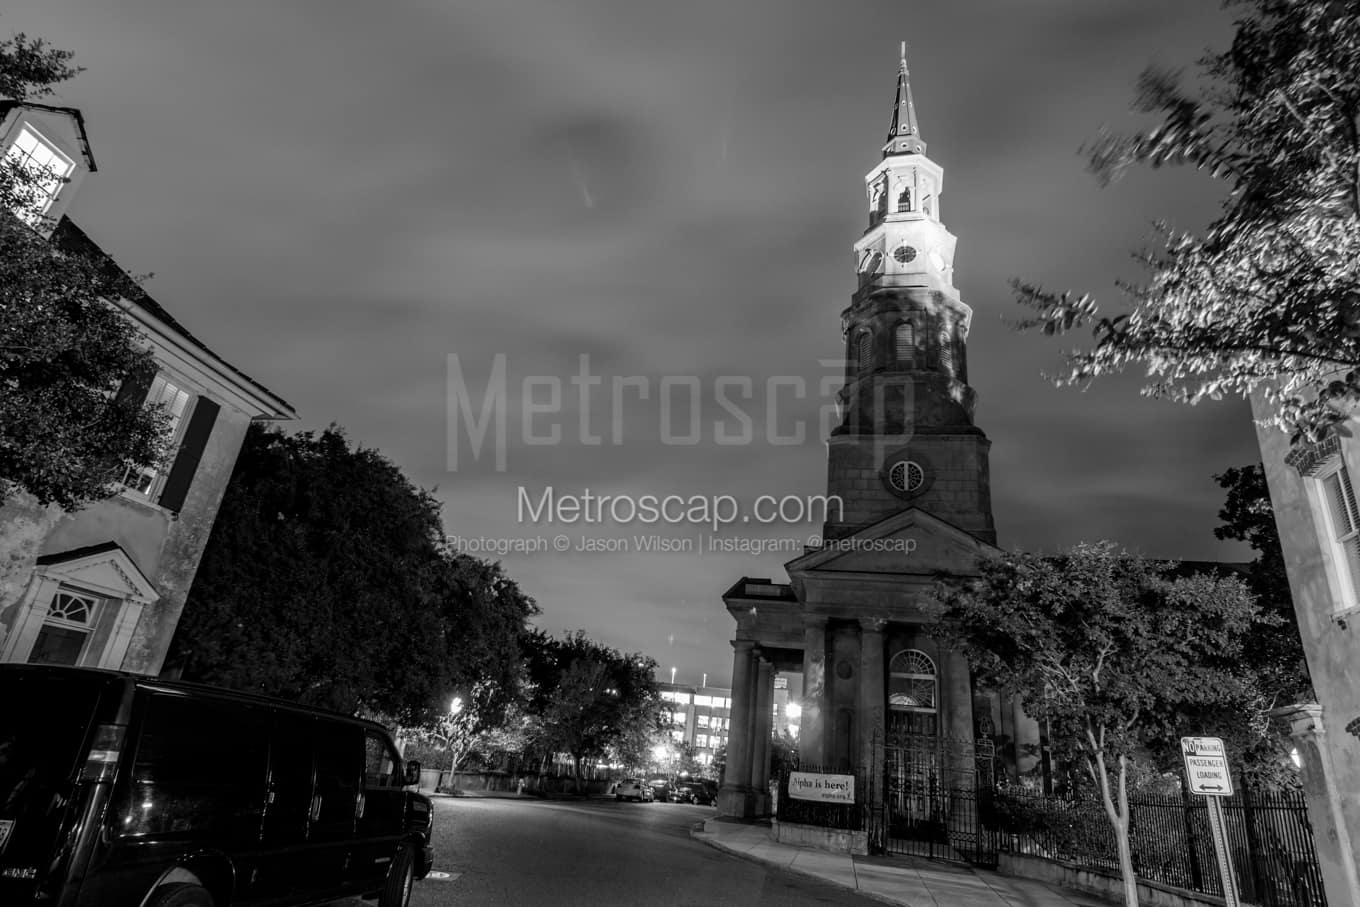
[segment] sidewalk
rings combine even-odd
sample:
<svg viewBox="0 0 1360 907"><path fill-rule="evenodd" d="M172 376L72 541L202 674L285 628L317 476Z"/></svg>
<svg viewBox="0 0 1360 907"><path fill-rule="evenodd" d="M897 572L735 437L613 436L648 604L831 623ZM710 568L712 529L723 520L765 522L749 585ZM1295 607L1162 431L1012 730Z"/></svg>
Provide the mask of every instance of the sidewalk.
<svg viewBox="0 0 1360 907"><path fill-rule="evenodd" d="M919 907L1108 907L1112 903L1094 895L1064 891L1037 881L1015 878L966 866L906 857L855 857L777 843L771 840L769 826L709 818L691 831L692 837L720 850L849 889L886 903Z"/></svg>

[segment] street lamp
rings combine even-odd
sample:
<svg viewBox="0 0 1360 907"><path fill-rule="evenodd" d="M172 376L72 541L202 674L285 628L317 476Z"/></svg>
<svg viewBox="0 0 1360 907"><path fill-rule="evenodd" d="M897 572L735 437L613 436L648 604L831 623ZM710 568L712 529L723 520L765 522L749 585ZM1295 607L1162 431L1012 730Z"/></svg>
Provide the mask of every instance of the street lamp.
<svg viewBox="0 0 1360 907"><path fill-rule="evenodd" d="M455 776L456 764L458 756L457 748L454 742L454 735L456 731L456 720L463 708L463 701L461 697L455 696L451 701L449 713L450 717L449 735L447 739L449 744L451 761L450 769L449 788L453 787Z"/></svg>

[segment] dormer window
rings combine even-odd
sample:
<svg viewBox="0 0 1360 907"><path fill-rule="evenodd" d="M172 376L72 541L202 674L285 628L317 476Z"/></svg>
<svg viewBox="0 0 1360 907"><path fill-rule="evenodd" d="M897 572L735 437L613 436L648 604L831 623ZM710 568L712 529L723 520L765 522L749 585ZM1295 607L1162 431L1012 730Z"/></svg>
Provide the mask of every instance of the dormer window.
<svg viewBox="0 0 1360 907"><path fill-rule="evenodd" d="M28 124L24 124L5 155L6 165L28 175L28 182L15 188L19 210L15 212L30 225L36 225L52 206L62 187L74 170L74 162Z"/></svg>

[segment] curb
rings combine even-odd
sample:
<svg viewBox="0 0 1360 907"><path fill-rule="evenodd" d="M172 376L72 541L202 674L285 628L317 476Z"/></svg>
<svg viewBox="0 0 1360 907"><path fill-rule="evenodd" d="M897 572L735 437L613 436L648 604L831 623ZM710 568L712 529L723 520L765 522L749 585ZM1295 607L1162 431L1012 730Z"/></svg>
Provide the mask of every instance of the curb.
<svg viewBox="0 0 1360 907"><path fill-rule="evenodd" d="M910 902L863 890L806 870L777 863L731 847L721 842L714 836L703 830L703 824L701 821L691 828L690 837L724 853L767 867L848 891L852 891L863 898L900 907L912 907Z"/></svg>

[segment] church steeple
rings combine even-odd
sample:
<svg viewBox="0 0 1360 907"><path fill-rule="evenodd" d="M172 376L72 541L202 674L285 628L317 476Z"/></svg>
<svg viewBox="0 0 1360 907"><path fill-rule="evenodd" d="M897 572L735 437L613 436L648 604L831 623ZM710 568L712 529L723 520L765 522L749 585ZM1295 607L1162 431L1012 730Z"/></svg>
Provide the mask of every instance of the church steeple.
<svg viewBox="0 0 1360 907"><path fill-rule="evenodd" d="M869 226L853 245L859 284L841 318L845 357L845 383L838 396L842 419L828 440L828 493L844 504L842 513L828 520L823 532L828 539L848 535L912 506L923 509L989 542L994 540L987 472L987 438L973 422L976 394L968 382L967 343L972 314L953 282L956 240L940 218L944 168L927 156L916 117L903 44L890 136L881 159L865 177Z"/></svg>
<svg viewBox="0 0 1360 907"><path fill-rule="evenodd" d="M911 90L909 73L906 58L906 41L900 44L900 62L892 120L887 140L883 148L884 158L896 154L925 154L926 144L921 140Z"/></svg>

